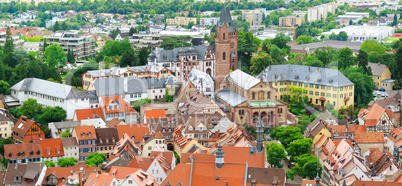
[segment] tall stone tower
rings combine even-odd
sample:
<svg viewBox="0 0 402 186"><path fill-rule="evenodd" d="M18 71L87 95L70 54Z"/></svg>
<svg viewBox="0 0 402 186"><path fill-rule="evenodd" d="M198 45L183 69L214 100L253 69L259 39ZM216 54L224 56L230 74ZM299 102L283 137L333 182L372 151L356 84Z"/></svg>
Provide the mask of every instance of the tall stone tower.
<svg viewBox="0 0 402 186"><path fill-rule="evenodd" d="M236 70L238 66L238 55L237 51L238 47L238 30L237 26L233 22L230 13L229 8L222 5L222 8L219 20L216 27L215 44L215 71L214 75L215 79L215 90L218 91L223 88L222 84L226 76L232 71Z"/></svg>

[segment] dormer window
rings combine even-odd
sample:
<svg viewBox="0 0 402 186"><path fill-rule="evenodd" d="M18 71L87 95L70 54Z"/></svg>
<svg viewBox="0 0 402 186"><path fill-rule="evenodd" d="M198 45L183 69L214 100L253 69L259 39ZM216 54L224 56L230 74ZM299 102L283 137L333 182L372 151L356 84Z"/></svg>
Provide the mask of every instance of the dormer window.
<svg viewBox="0 0 402 186"><path fill-rule="evenodd" d="M102 140L100 140L100 143L102 143Z"/></svg>
<svg viewBox="0 0 402 186"><path fill-rule="evenodd" d="M80 136L85 137L85 133L81 133L83 134Z"/></svg>
<svg viewBox="0 0 402 186"><path fill-rule="evenodd" d="M60 154L60 150L57 150L57 154Z"/></svg>
<svg viewBox="0 0 402 186"><path fill-rule="evenodd" d="M106 139L106 143L109 143L109 141L110 140Z"/></svg>
<svg viewBox="0 0 402 186"><path fill-rule="evenodd" d="M115 139L111 140L114 142L112 143L115 143Z"/></svg>
<svg viewBox="0 0 402 186"><path fill-rule="evenodd" d="M91 137L91 132L90 133L89 131L88 136Z"/></svg>
<svg viewBox="0 0 402 186"><path fill-rule="evenodd" d="M48 149L47 154L50 155L50 151Z"/></svg>

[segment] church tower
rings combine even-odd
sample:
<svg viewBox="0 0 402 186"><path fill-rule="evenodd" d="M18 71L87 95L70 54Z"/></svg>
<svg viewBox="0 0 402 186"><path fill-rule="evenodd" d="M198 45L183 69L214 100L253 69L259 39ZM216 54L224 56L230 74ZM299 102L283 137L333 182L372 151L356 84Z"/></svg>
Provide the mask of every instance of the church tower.
<svg viewBox="0 0 402 186"><path fill-rule="evenodd" d="M264 132L263 127L263 123L261 117L261 113L259 113L258 118L256 125L257 144L257 152L259 153L263 153L264 151L263 138Z"/></svg>
<svg viewBox="0 0 402 186"><path fill-rule="evenodd" d="M226 76L232 71L236 70L238 67L238 55L237 51L238 45L238 30L237 26L233 22L230 13L229 8L222 5L222 8L219 20L216 26L215 41L215 70L214 74L215 80L215 90L218 91L223 88L222 84L224 81Z"/></svg>

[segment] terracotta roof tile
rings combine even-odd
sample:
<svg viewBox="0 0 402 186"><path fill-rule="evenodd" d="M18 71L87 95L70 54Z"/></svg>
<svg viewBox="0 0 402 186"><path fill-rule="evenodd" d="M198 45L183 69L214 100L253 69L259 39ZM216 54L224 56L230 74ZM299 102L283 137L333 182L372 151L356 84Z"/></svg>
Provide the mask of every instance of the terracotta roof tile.
<svg viewBox="0 0 402 186"><path fill-rule="evenodd" d="M43 153L43 157L47 158L48 157L53 157L64 156L64 151L62 142L63 141L59 138L55 139L48 139L40 140L40 145L41 143Z"/></svg>
<svg viewBox="0 0 402 186"><path fill-rule="evenodd" d="M364 119L365 119L365 125L368 126L375 126L378 122L381 117L385 111L385 109L384 109L378 105L377 104L373 104L371 108L370 108L368 113Z"/></svg>
<svg viewBox="0 0 402 186"><path fill-rule="evenodd" d="M156 118L166 118L165 110L161 109L157 110L148 110L144 111L144 115L146 116L146 120Z"/></svg>
<svg viewBox="0 0 402 186"><path fill-rule="evenodd" d="M104 106L103 112L106 113L124 112L129 113L136 113L136 112L124 99L119 96L111 96L107 97L102 97L102 101ZM108 105L113 102L118 103L119 107L117 110L113 108L112 109L108 109Z"/></svg>
<svg viewBox="0 0 402 186"><path fill-rule="evenodd" d="M162 183L161 185L166 185L166 183L170 182L171 185L178 185L180 182L182 186L189 185L190 174L191 170L191 164L178 164L175 168L169 175Z"/></svg>
<svg viewBox="0 0 402 186"><path fill-rule="evenodd" d="M107 127L112 128L113 128L120 124L123 124L124 122L116 118L114 118L107 123L106 124Z"/></svg>
<svg viewBox="0 0 402 186"><path fill-rule="evenodd" d="M109 172L110 173L114 174L115 178L121 180L122 180L126 179L127 175L131 174L141 169L137 168L127 167L113 166L112 166Z"/></svg>
<svg viewBox="0 0 402 186"><path fill-rule="evenodd" d="M13 132L18 132L16 133L25 135L33 125L37 124L40 128L40 124L35 122L36 121L31 120L24 116L21 116L19 120L16 123L12 129Z"/></svg>
<svg viewBox="0 0 402 186"><path fill-rule="evenodd" d="M384 136L382 132L370 133L364 132L366 133L355 133L354 138L354 139L356 142L357 143L384 143Z"/></svg>
<svg viewBox="0 0 402 186"><path fill-rule="evenodd" d="M349 125L348 131L351 132L360 133L358 132L362 133L360 132L366 132L366 126L364 125Z"/></svg>
<svg viewBox="0 0 402 186"><path fill-rule="evenodd" d="M104 119L103 116L102 109L100 108L92 108L88 109L81 109L75 110L75 115L77 119L78 122L81 122L81 120L86 119L100 118Z"/></svg>
<svg viewBox="0 0 402 186"><path fill-rule="evenodd" d="M142 141L144 137L145 134L150 134L150 132L147 125L145 124L130 124L128 125L117 125L117 129L118 135L120 139L123 137L123 134L127 133L127 135L134 138L135 143L138 143Z"/></svg>
<svg viewBox="0 0 402 186"><path fill-rule="evenodd" d="M96 134L95 127L93 126L78 126L74 127L74 132L76 135L76 137L79 141L84 140L90 140L97 139Z"/></svg>
<svg viewBox="0 0 402 186"><path fill-rule="evenodd" d="M35 141L31 143L10 144L8 144L4 145L4 154L7 159L15 159L25 157L42 157L43 155L42 147L39 141Z"/></svg>
<svg viewBox="0 0 402 186"><path fill-rule="evenodd" d="M395 115L391 110L387 109L386 112L390 118L395 118Z"/></svg>

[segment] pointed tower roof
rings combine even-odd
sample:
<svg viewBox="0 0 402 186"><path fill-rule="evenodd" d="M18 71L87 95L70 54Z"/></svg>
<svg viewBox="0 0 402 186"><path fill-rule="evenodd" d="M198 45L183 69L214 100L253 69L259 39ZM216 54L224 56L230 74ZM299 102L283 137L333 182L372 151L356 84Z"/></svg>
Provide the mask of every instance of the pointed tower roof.
<svg viewBox="0 0 402 186"><path fill-rule="evenodd" d="M218 24L218 26L223 26L223 24L227 24L229 33L230 32L235 32L237 29L235 27L234 23L233 23L229 8L230 7L226 7L222 4L221 12Z"/></svg>

